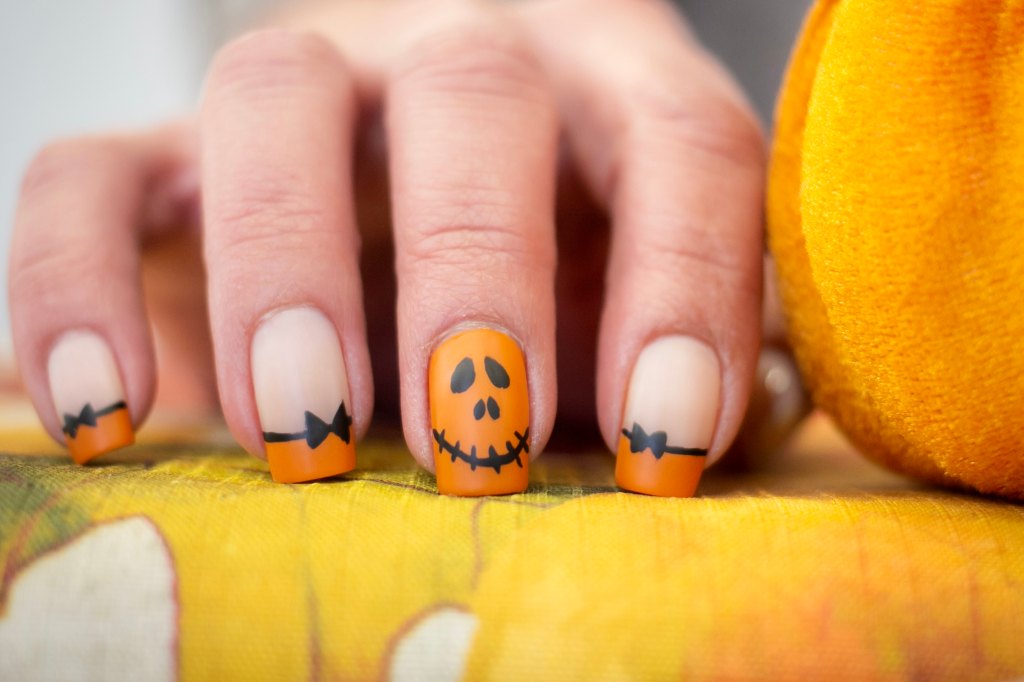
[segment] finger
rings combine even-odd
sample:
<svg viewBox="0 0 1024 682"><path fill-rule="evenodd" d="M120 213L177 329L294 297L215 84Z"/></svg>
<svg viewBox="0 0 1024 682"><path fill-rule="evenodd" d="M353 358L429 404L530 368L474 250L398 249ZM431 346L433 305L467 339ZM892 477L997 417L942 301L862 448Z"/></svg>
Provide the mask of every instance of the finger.
<svg viewBox="0 0 1024 682"><path fill-rule="evenodd" d="M598 415L608 445L617 451L617 482L626 489L659 495L692 496L705 464L721 455L735 437L746 406L758 351L761 295L763 144L755 116L731 81L687 35L666 5L643 3L622 12L619 3L608 3L608 11L592 11L593 20L579 27L581 52L562 52L557 36L545 33L545 54L567 95L563 105L574 150L598 196L609 197L613 236L598 356Z"/></svg>
<svg viewBox="0 0 1024 682"><path fill-rule="evenodd" d="M348 471L355 466L355 439L368 425L373 400L358 273L358 239L354 223L351 186L352 138L356 114L351 76L340 57L325 41L305 34L270 31L253 34L223 48L212 66L202 110L202 165L205 225L204 252L209 281L209 303L220 398L228 424L239 442L253 454L267 457L275 480L286 482L312 480Z"/></svg>
<svg viewBox="0 0 1024 682"><path fill-rule="evenodd" d="M780 452L812 409L810 397L803 384L797 363L787 340L781 300L778 295L774 262L769 256L764 261L764 287L762 323L762 343L749 401L739 432L728 453L729 464L738 467L751 467L763 462Z"/></svg>
<svg viewBox="0 0 1024 682"><path fill-rule="evenodd" d="M191 165L191 139L188 130L179 126L146 135L86 138L55 143L39 154L27 172L21 192L12 242L9 290L13 340L23 381L48 433L67 444L74 459L81 463L134 441L134 431L151 408L154 386L154 355L143 304L139 255L140 229L145 220L149 199Z"/></svg>
<svg viewBox="0 0 1024 682"><path fill-rule="evenodd" d="M436 469L441 493L470 495L518 492L527 486L529 454L536 454L550 433L556 401L554 370L554 276L553 201L557 138L556 114L544 77L520 37L493 15L475 13L459 16L418 41L401 59L388 87L386 109L395 224L396 258L399 289L398 316L403 424L410 449L424 466Z"/></svg>

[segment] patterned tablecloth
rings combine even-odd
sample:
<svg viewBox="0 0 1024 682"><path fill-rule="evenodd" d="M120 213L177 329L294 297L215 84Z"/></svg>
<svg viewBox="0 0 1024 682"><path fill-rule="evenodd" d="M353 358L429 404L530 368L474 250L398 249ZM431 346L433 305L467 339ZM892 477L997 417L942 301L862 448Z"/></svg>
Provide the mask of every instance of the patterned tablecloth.
<svg viewBox="0 0 1024 682"><path fill-rule="evenodd" d="M547 453L531 470L533 484L524 495L469 500L439 497L431 476L416 469L396 434L376 434L359 445L360 470L335 480L299 486L272 484L264 464L241 453L218 428L147 428L142 443L98 466L76 467L32 425L23 406L0 414L0 680L501 679L505 680L738 679L865 679L1010 679L1024 673L1024 508L1002 501L921 487L881 471L855 456L822 418L814 418L787 451L755 473L711 472L695 500L654 499L615 491L609 455Z"/></svg>

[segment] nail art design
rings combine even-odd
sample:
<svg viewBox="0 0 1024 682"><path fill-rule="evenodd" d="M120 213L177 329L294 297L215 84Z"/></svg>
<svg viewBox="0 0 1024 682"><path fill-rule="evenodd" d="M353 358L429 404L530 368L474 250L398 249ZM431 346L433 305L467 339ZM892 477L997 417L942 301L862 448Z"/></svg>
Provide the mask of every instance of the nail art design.
<svg viewBox="0 0 1024 682"><path fill-rule="evenodd" d="M295 308L278 312L264 321L254 334L252 348L252 368L254 389L266 453L272 477L276 482L291 483L306 482L342 474L355 468L356 462L353 420L346 406L351 404L345 368L334 325L320 311L310 308ZM328 423L323 416L332 415Z"/></svg>
<svg viewBox="0 0 1024 682"><path fill-rule="evenodd" d="M622 435L629 439L630 453L640 453L649 449L655 458L660 460L665 454L703 457L707 455L707 449L701 448L691 448L667 445L667 433L663 431L657 431L648 435L640 425L634 422L632 430L622 429Z"/></svg>
<svg viewBox="0 0 1024 682"><path fill-rule="evenodd" d="M720 388L719 365L716 354L705 344L690 337L672 336L657 340L644 349L638 358L630 381L617 450L616 481L620 488L651 495L688 498L694 494L704 469L717 417Z"/></svg>
<svg viewBox="0 0 1024 682"><path fill-rule="evenodd" d="M63 430L67 444L76 462L84 463L101 454L134 443L134 437L127 405L124 401L118 401L99 410L95 410L90 403L86 403L77 416L67 413L63 415Z"/></svg>
<svg viewBox="0 0 1024 682"><path fill-rule="evenodd" d="M85 405L77 416L65 413L63 420L64 422L63 431L69 438L76 438L80 427L82 426L97 427L99 418L115 412L119 410L126 410L128 405L123 401L119 401L115 403L97 411L92 406L90 402Z"/></svg>
<svg viewBox="0 0 1024 682"><path fill-rule="evenodd" d="M297 433L264 432L263 436L266 443L275 443L305 440L310 449L317 449L331 433L335 434L346 444L350 443L351 434L350 429L352 421L347 411L343 401L337 410L333 419L329 424L310 412L305 411L305 430Z"/></svg>
<svg viewBox="0 0 1024 682"><path fill-rule="evenodd" d="M524 357L517 344L505 334L489 329L472 329L458 334L444 341L435 351L430 361L429 384L431 423L439 492L452 495L475 496L522 492L528 484L529 454L529 402Z"/></svg>
<svg viewBox="0 0 1024 682"><path fill-rule="evenodd" d="M433 435L438 447L438 454L449 454L453 463L458 459L468 463L473 471L478 467L491 468L500 475L501 467L514 462L521 468L524 466L521 456L524 452L529 453L528 439L529 435L528 427L525 433L521 434L517 431L513 433L517 441L514 447L511 441L505 441L505 454L499 454L491 444L488 449L488 455L485 459L478 457L476 445L471 446L470 454L462 451L458 441L454 444L449 443L445 438L444 432L433 431Z"/></svg>
<svg viewBox="0 0 1024 682"><path fill-rule="evenodd" d="M67 447L74 461L80 464L84 464L105 453L132 444L135 440L131 417L126 402L118 368L110 349L100 336L91 331L78 330L65 333L57 342L49 355L48 368L50 388Z"/></svg>

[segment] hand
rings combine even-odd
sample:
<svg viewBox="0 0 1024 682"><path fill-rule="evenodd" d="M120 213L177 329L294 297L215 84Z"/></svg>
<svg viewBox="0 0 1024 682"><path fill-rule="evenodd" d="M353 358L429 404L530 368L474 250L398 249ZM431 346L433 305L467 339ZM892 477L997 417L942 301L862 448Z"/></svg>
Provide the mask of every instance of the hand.
<svg viewBox="0 0 1024 682"><path fill-rule="evenodd" d="M744 414L760 343L764 145L756 120L732 79L701 48L668 4L651 0L552 0L518 4L369 2L319 3L275 19L290 30L262 30L225 46L212 64L199 116L154 131L64 141L43 150L27 174L16 220L11 269L12 324L22 376L46 428L83 460L128 441L152 406L157 374L149 325L154 324L167 398L209 406L214 374L224 415L238 442L256 456L268 455L277 480L308 480L352 468L354 445L370 424L374 382L398 376L405 439L420 464L438 472L441 491L469 494L522 490L529 461L548 441L558 404L564 417L583 420L594 404L604 442L619 453L618 481L625 488L658 494L691 495L706 461L716 460L733 442ZM556 400L556 330L562 397ZM384 411L396 406L385 391Z"/></svg>

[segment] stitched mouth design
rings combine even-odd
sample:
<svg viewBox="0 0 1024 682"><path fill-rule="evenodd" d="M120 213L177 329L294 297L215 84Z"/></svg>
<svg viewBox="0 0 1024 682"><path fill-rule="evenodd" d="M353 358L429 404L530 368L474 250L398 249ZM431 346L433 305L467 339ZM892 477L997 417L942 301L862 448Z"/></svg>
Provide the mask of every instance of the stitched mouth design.
<svg viewBox="0 0 1024 682"><path fill-rule="evenodd" d="M529 453L529 427L524 433L514 432L514 436L517 441L515 445L510 441L505 441L505 453L498 453L494 446L489 446L487 457L478 457L476 445L472 446L469 454L462 450L460 440L453 444L446 440L444 431L433 430L433 436L438 445L438 454L448 453L453 463L458 459L470 464L471 470L475 471L478 467L489 468L500 474L501 468L514 462L521 468L524 467L520 456L524 453Z"/></svg>
<svg viewBox="0 0 1024 682"><path fill-rule="evenodd" d="M648 448L659 461L665 454L695 456L706 456L708 451L700 448L690 448L667 445L667 433L659 430L648 435L638 423L634 422L632 431L623 428L622 433L629 440L631 453L639 453Z"/></svg>
<svg viewBox="0 0 1024 682"><path fill-rule="evenodd" d="M91 403L87 403L82 409L78 415L64 414L63 432L73 439L77 437L78 430L82 426L96 427L98 418L110 414L119 410L128 408L125 401L119 401L99 410L93 408Z"/></svg>

